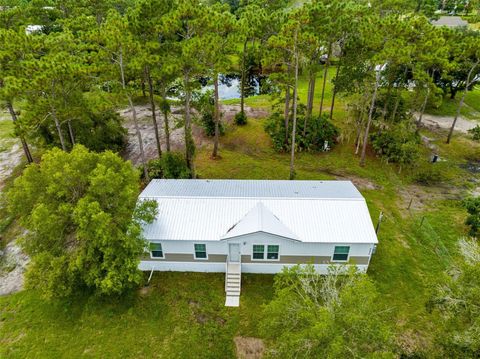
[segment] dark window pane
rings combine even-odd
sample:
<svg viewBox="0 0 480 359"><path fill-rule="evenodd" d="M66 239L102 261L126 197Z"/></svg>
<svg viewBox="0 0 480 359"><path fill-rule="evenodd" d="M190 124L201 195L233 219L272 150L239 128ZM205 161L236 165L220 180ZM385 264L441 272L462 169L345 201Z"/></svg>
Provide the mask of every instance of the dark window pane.
<svg viewBox="0 0 480 359"><path fill-rule="evenodd" d="M152 252L152 257L157 258L162 258L163 256L163 252L161 251L152 251L151 254Z"/></svg>
<svg viewBox="0 0 480 359"><path fill-rule="evenodd" d="M348 253L346 254L334 254L333 259L335 261L344 261L348 259Z"/></svg>
<svg viewBox="0 0 480 359"><path fill-rule="evenodd" d="M195 244L195 251L202 252L206 252L206 245L204 244Z"/></svg>
<svg viewBox="0 0 480 359"><path fill-rule="evenodd" d="M196 258L207 258L206 252L196 252Z"/></svg>
<svg viewBox="0 0 480 359"><path fill-rule="evenodd" d="M348 246L336 246L334 252L336 254L348 254L349 252L350 247Z"/></svg>
<svg viewBox="0 0 480 359"><path fill-rule="evenodd" d="M270 251L267 255L267 258L270 259L276 259L274 260L278 259L278 253L270 253Z"/></svg>
<svg viewBox="0 0 480 359"><path fill-rule="evenodd" d="M253 259L264 259L264 255L263 252L261 253L253 253Z"/></svg>
<svg viewBox="0 0 480 359"><path fill-rule="evenodd" d="M161 243L150 243L150 250L153 251L161 251L162 249L162 247Z"/></svg>

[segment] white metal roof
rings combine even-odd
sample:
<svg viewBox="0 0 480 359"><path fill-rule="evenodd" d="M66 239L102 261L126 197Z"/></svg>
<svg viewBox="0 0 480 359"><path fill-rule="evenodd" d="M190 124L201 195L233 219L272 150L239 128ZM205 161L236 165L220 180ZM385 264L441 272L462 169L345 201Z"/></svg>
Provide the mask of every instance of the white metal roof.
<svg viewBox="0 0 480 359"><path fill-rule="evenodd" d="M304 242L345 243L378 243L365 200L350 181L319 181L217 180L153 180L141 194L140 199L155 199L158 204L158 216L154 222L144 226L144 237L149 240L171 240L216 241L250 233L260 230Z"/></svg>
<svg viewBox="0 0 480 359"><path fill-rule="evenodd" d="M226 234L222 239L234 238L243 235L259 232L264 232L272 234L291 239L298 240L297 236L290 231L279 219L260 202L258 202L253 209L250 210L241 220L228 230Z"/></svg>
<svg viewBox="0 0 480 359"><path fill-rule="evenodd" d="M216 198L220 197L227 198L285 198L298 199L302 198L309 199L363 199L362 195L350 181L301 181L279 180L199 180L183 179L178 180L156 179L151 181L141 194L142 198L151 197L195 197Z"/></svg>

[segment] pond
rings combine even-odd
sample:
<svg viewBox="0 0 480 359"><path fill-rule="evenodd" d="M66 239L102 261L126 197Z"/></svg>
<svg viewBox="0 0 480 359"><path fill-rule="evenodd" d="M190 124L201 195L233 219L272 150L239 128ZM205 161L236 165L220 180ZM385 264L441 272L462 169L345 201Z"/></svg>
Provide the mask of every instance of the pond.
<svg viewBox="0 0 480 359"><path fill-rule="evenodd" d="M240 76L236 74L220 74L219 79L219 96L220 100L240 99L240 84L241 86ZM262 94L268 94L272 92L272 85L267 76L262 75L248 74L245 92L246 97ZM199 80L202 85L202 92L215 89L209 78L202 78Z"/></svg>

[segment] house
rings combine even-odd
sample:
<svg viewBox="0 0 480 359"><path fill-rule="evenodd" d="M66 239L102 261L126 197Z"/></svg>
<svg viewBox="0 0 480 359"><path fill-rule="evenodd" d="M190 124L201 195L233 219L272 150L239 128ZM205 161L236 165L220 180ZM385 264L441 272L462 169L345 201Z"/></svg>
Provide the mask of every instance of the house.
<svg viewBox="0 0 480 359"><path fill-rule="evenodd" d="M366 271L378 241L366 203L365 199L350 181L282 181L260 180L152 180L140 195L140 199L152 199L158 202L158 214L154 222L143 227L143 235L150 244L149 251L141 258L140 269L146 271L226 272L226 305L238 306L242 273L279 273L284 266L312 263L319 273L327 273L329 265L356 265L360 271Z"/></svg>
<svg viewBox="0 0 480 359"><path fill-rule="evenodd" d="M451 28L457 28L468 27L468 22L464 20L459 16L442 16L437 20L432 21L432 25L441 27L443 26Z"/></svg>

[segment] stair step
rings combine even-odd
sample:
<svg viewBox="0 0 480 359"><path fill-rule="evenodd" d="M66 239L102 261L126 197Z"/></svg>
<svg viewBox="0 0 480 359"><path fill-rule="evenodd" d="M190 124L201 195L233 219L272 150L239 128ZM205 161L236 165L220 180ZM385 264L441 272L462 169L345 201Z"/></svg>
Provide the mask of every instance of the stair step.
<svg viewBox="0 0 480 359"><path fill-rule="evenodd" d="M238 295L239 297L240 293L240 289L236 288L238 289L228 288L226 292L227 296L230 295Z"/></svg>
<svg viewBox="0 0 480 359"><path fill-rule="evenodd" d="M239 307L239 296L228 296L227 294L226 299L225 306L232 307Z"/></svg>
<svg viewBox="0 0 480 359"><path fill-rule="evenodd" d="M227 279L227 283L240 283L240 279Z"/></svg>
<svg viewBox="0 0 480 359"><path fill-rule="evenodd" d="M236 290L240 290L240 285L232 285L228 284L227 287L227 291L230 289Z"/></svg>

